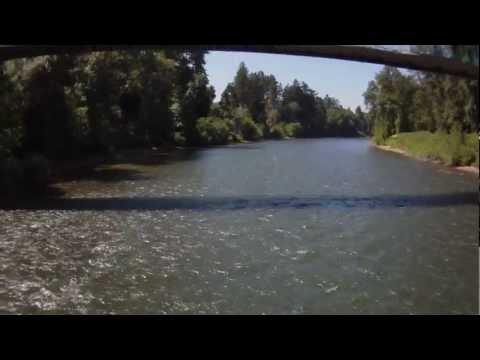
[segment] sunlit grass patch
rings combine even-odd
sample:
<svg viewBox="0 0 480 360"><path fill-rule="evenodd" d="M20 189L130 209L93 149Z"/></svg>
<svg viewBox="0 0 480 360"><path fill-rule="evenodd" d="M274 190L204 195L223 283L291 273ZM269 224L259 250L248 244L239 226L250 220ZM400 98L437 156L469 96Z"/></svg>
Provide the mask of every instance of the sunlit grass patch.
<svg viewBox="0 0 480 360"><path fill-rule="evenodd" d="M478 134L474 133L470 134L452 133L449 134L440 132L432 133L425 131L418 131L420 132L402 133L387 139L386 145L403 150L416 157L431 160L438 160L452 166L469 166L473 165L478 167L479 149L479 145Z"/></svg>

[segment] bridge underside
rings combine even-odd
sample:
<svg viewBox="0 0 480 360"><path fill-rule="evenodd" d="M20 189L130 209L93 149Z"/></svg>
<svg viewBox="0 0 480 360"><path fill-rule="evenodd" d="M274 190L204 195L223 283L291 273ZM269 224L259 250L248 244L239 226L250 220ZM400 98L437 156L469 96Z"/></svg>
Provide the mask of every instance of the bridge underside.
<svg viewBox="0 0 480 360"><path fill-rule="evenodd" d="M215 45L86 45L47 45L43 46L37 45L32 46L22 45L5 45L0 47L0 61L59 54L77 54L102 51L137 49L164 49L197 50L228 51L252 52L317 57L355 61L379 64L415 70L447 74L477 80L479 75L478 66L464 63L458 60L435 56L425 55L408 54L357 46L331 45Z"/></svg>

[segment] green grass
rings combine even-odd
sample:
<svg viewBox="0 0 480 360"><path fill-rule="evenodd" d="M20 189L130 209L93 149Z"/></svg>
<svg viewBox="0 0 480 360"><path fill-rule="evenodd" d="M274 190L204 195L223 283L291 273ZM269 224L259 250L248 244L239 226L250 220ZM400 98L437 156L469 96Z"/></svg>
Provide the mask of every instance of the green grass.
<svg viewBox="0 0 480 360"><path fill-rule="evenodd" d="M412 155L418 158L433 160L438 160L450 166L474 166L478 167L479 161L479 141L477 133L467 134L453 133L449 134L440 132L432 133L425 131L405 133L394 135L386 140L386 145L403 150Z"/></svg>

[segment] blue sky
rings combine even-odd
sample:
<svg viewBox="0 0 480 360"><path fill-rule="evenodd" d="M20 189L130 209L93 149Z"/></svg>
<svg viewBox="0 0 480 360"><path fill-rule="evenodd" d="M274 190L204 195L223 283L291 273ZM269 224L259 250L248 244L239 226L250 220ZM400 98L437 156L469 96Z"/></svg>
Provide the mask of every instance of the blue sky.
<svg viewBox="0 0 480 360"><path fill-rule="evenodd" d="M267 74L273 74L282 85L292 82L295 78L300 81L304 81L322 97L327 94L340 100L341 104L354 110L358 104L364 109L363 98L362 94L366 89L369 81L373 79L376 73L382 69L382 65L364 63L339 60L287 55L280 55L234 52L210 52L206 57L206 68L210 82L215 87L216 95L216 101L218 101L227 84L232 81L240 63L244 61L249 71L263 71Z"/></svg>

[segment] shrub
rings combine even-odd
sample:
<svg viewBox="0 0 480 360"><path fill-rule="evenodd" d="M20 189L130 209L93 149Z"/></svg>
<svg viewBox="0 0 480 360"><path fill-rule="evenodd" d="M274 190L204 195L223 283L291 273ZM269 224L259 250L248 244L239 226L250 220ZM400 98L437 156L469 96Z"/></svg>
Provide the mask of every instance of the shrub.
<svg viewBox="0 0 480 360"><path fill-rule="evenodd" d="M258 140L262 138L263 134L261 130L253 121L250 117L247 117L242 119L242 124L241 122L242 130L242 134L243 138L247 140L254 141Z"/></svg>
<svg viewBox="0 0 480 360"><path fill-rule="evenodd" d="M15 158L8 158L0 161L0 193L2 196L13 197L20 191L23 185L24 181L24 170L21 161Z"/></svg>
<svg viewBox="0 0 480 360"><path fill-rule="evenodd" d="M473 155L472 154L473 161L473 165L478 167L479 165L479 135L476 133L470 133L472 134L467 134L465 137L465 144L470 150Z"/></svg>
<svg viewBox="0 0 480 360"><path fill-rule="evenodd" d="M263 132L257 124L253 120L249 112L246 108L242 107L238 107L232 112L233 117L231 122L232 126L232 130L236 135L237 138L241 138L245 140L254 141L258 140L263 137Z"/></svg>
<svg viewBox="0 0 480 360"><path fill-rule="evenodd" d="M228 142L231 143L236 143L243 142L244 140L241 134L236 133L232 131L229 134L228 138Z"/></svg>
<svg viewBox="0 0 480 360"><path fill-rule="evenodd" d="M220 118L212 117L205 117L198 119L196 126L202 142L207 145L220 145L227 144L231 133L231 130L226 120Z"/></svg>
<svg viewBox="0 0 480 360"><path fill-rule="evenodd" d="M375 124L374 131L374 142L378 145L384 145L386 144L387 136L387 127L384 122L379 122Z"/></svg>
<svg viewBox="0 0 480 360"><path fill-rule="evenodd" d="M267 131L267 128L265 124L261 123L259 124L257 124L257 126L261 132L263 137L264 133L265 135Z"/></svg>
<svg viewBox="0 0 480 360"><path fill-rule="evenodd" d="M35 155L28 156L24 161L24 168L25 182L28 187L34 189L39 189L43 188L47 186L49 180L50 170L48 161L41 155Z"/></svg>
<svg viewBox="0 0 480 360"><path fill-rule="evenodd" d="M11 154L10 148L9 150L6 146L3 146L0 142L0 159L4 159L8 158ZM1 137L0 140L1 142Z"/></svg>
<svg viewBox="0 0 480 360"><path fill-rule="evenodd" d="M221 118L225 117L225 112L221 105L218 103L213 103L210 108L209 113L209 117L214 117Z"/></svg>
<svg viewBox="0 0 480 360"><path fill-rule="evenodd" d="M273 126L270 131L270 137L274 139L284 139L286 136L284 129L284 128L281 123L278 123Z"/></svg>
<svg viewBox="0 0 480 360"><path fill-rule="evenodd" d="M175 144L179 145L180 146L185 146L186 142L186 140L184 136L179 132L175 132L174 136L174 140Z"/></svg>
<svg viewBox="0 0 480 360"><path fill-rule="evenodd" d="M303 130L303 129L302 125L298 122L294 122L292 123L287 123L283 125L285 135L289 137L298 137L302 136Z"/></svg>
<svg viewBox="0 0 480 360"><path fill-rule="evenodd" d="M17 150L20 148L22 139L21 138L21 128L11 128L9 129L0 129L0 159L5 159L13 157L16 149Z"/></svg>

